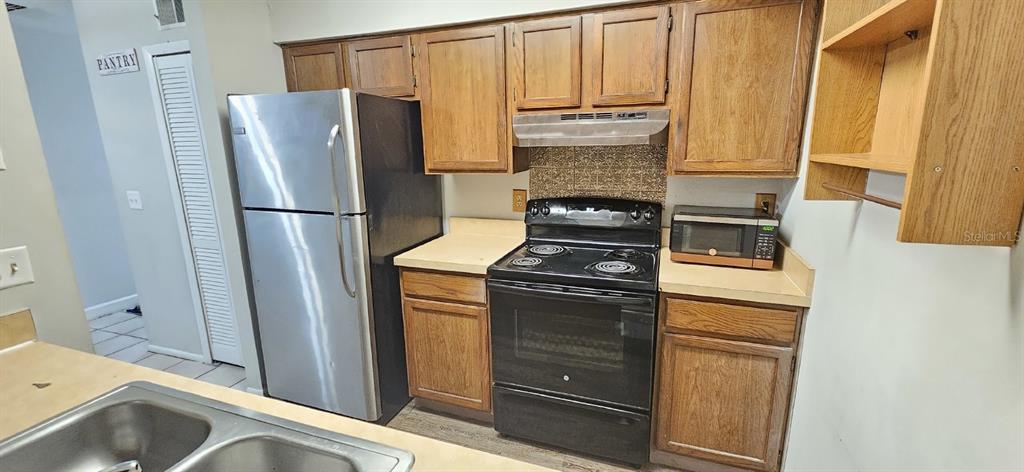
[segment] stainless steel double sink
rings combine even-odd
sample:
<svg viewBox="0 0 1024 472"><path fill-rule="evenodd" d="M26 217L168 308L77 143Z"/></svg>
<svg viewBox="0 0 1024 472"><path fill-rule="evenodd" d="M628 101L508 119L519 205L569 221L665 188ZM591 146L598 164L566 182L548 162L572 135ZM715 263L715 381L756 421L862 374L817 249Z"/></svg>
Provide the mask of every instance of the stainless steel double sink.
<svg viewBox="0 0 1024 472"><path fill-rule="evenodd" d="M93 472L121 470L164 471L395 471L409 471L414 459L412 453L384 445L319 429L147 382L133 382L79 406L0 443L0 470L12 472L54 470Z"/></svg>

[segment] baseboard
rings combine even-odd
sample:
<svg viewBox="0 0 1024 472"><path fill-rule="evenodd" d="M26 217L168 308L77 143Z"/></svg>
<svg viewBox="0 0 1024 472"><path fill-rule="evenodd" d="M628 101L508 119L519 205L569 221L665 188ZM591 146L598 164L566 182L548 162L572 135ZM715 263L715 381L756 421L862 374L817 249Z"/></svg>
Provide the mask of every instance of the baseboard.
<svg viewBox="0 0 1024 472"><path fill-rule="evenodd" d="M84 308L87 320L92 320L104 315L133 308L138 306L138 297L136 293L128 296Z"/></svg>
<svg viewBox="0 0 1024 472"><path fill-rule="evenodd" d="M171 356L203 363L207 363L207 359L201 355L175 349L160 346L150 343L148 350L151 352Z"/></svg>

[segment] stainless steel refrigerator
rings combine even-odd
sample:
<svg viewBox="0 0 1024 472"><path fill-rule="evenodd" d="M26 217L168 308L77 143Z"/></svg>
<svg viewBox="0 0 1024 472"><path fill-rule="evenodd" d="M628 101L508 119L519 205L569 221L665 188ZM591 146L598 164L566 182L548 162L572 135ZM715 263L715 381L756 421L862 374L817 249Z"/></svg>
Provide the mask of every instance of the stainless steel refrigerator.
<svg viewBox="0 0 1024 472"><path fill-rule="evenodd" d="M243 212L250 278L255 302L255 322L266 391L269 396L365 420L385 422L409 402L398 274L392 256L443 233L440 177L424 175L419 103L340 90L262 95L233 95L228 98L239 196Z"/></svg>

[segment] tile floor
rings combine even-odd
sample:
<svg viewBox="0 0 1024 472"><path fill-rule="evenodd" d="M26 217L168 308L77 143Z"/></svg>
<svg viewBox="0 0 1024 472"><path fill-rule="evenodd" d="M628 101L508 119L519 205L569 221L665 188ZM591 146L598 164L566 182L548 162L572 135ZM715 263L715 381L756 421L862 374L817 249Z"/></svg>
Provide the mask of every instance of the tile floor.
<svg viewBox="0 0 1024 472"><path fill-rule="evenodd" d="M218 363L208 364L157 353L150 352L145 324L142 316L122 311L106 315L89 321L95 354L119 360L240 390L245 390L244 383L245 378L244 369L234 365Z"/></svg>

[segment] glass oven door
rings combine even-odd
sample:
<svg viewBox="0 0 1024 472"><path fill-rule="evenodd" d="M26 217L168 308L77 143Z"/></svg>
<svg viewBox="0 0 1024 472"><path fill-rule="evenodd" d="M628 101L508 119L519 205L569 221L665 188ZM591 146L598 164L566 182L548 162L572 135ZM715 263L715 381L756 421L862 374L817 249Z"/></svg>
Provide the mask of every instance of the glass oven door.
<svg viewBox="0 0 1024 472"><path fill-rule="evenodd" d="M490 280L488 284L491 310L492 367L495 383L529 388L645 409L650 407L656 295L592 289L545 284Z"/></svg>

